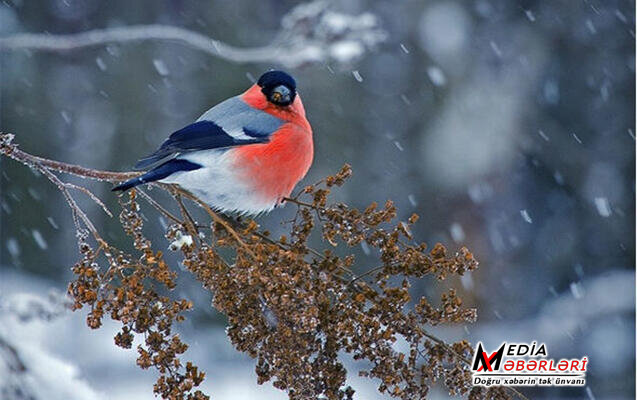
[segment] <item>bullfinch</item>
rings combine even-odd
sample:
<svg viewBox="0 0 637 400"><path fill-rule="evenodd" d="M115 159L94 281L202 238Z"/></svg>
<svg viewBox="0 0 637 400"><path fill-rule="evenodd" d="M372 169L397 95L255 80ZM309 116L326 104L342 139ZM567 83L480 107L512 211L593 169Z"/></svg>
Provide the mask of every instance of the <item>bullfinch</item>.
<svg viewBox="0 0 637 400"><path fill-rule="evenodd" d="M142 184L153 182L177 184L220 211L254 215L272 210L284 197L289 196L296 184L304 177L311 165L313 158L312 129L306 117L301 99L297 92L295 80L283 71L270 71L263 74L255 84L242 94L228 99L209 109L195 122L171 134L156 151L138 161L133 169L147 172L113 187L113 191L123 191Z"/></svg>

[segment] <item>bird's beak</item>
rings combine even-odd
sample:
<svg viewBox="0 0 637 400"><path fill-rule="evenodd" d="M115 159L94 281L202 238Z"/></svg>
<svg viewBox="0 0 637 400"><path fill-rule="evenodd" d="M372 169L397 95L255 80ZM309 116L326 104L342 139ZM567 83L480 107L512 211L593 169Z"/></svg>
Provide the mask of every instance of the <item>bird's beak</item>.
<svg viewBox="0 0 637 400"><path fill-rule="evenodd" d="M272 98L278 103L289 103L291 99L291 91L286 87L282 85L277 87L273 90Z"/></svg>

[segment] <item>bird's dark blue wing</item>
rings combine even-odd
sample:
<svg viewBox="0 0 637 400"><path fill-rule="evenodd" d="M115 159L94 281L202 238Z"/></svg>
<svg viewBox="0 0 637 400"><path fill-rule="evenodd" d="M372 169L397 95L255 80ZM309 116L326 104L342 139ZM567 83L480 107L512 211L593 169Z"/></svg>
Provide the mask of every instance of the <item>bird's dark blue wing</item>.
<svg viewBox="0 0 637 400"><path fill-rule="evenodd" d="M250 136L238 137L232 136L214 122L205 120L196 122L181 129L175 132L161 145L159 149L150 155L139 160L133 169L138 170L142 170L151 168L181 153L200 150L223 148L256 143L264 143L268 141L268 136Z"/></svg>
<svg viewBox="0 0 637 400"><path fill-rule="evenodd" d="M124 191L136 186L142 185L143 184L157 181L167 177L176 172L185 171L193 171L202 168L202 166L198 164L185 160L176 159L172 159L156 167L140 176L133 178L121 183L113 188L112 191Z"/></svg>
<svg viewBox="0 0 637 400"><path fill-rule="evenodd" d="M202 115L195 123L175 132L152 154L139 160L134 169L139 170L146 170L157 166L177 156L182 153L210 149L219 149L248 144L268 142L270 136L286 122L261 110L253 108L244 102L240 96L235 96L213 107Z"/></svg>

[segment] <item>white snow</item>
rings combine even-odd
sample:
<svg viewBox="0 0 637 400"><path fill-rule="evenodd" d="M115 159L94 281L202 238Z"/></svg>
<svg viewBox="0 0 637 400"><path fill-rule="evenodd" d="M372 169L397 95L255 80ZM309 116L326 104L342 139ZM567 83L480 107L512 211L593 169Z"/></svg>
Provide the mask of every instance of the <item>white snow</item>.
<svg viewBox="0 0 637 400"><path fill-rule="evenodd" d="M66 124L70 124L72 121L71 117L68 111L64 110L63 109L60 113Z"/></svg>
<svg viewBox="0 0 637 400"><path fill-rule="evenodd" d="M53 217L47 217L47 220L51 226L52 227L57 230L59 227Z"/></svg>
<svg viewBox="0 0 637 400"><path fill-rule="evenodd" d="M490 46L497 57L501 58L502 56L502 52L498 45L494 41L490 41Z"/></svg>
<svg viewBox="0 0 637 400"><path fill-rule="evenodd" d="M530 22L535 22L536 20L534 13L530 10L526 10L524 11L526 16Z"/></svg>
<svg viewBox="0 0 637 400"><path fill-rule="evenodd" d="M612 212L608 199L605 197L596 197L594 200L595 205L600 216L604 217L605 218L609 217L612 213Z"/></svg>
<svg viewBox="0 0 637 400"><path fill-rule="evenodd" d="M180 232L177 232L175 240L170 244L170 249L175 250L181 249L184 245L189 246L193 245L193 240L191 235L184 235Z"/></svg>
<svg viewBox="0 0 637 400"><path fill-rule="evenodd" d="M355 59L362 56L364 54L365 50L363 46L360 42L352 40L346 40L337 42L330 47L330 56L339 62L344 63L350 62Z"/></svg>
<svg viewBox="0 0 637 400"><path fill-rule="evenodd" d="M16 258L20 255L21 251L20 252L20 247L18 241L14 238L9 238L6 243L7 250L8 250L12 257Z"/></svg>
<svg viewBox="0 0 637 400"><path fill-rule="evenodd" d="M445 85L447 81L445 76L443 72L440 68L435 66L432 66L427 69L427 73L431 81L435 86L440 87Z"/></svg>
<svg viewBox="0 0 637 400"><path fill-rule="evenodd" d="M524 209L519 211L522 217L526 222L530 224L533 223L532 219L529 214L528 211L529 210Z"/></svg>
<svg viewBox="0 0 637 400"><path fill-rule="evenodd" d="M366 255L370 255L371 253L370 249L368 245L365 241L362 241L361 244L361 248L364 254Z"/></svg>
<svg viewBox="0 0 637 400"><path fill-rule="evenodd" d="M45 250L49 247L46 241L39 230L35 229L32 230L32 235L34 239L34 240L40 249Z"/></svg>
<svg viewBox="0 0 637 400"><path fill-rule="evenodd" d="M101 57L97 57L96 60L95 60L98 67L101 71L106 71L107 67L104 61Z"/></svg>
<svg viewBox="0 0 637 400"><path fill-rule="evenodd" d="M462 227L459 223L455 222L453 223L452 223L449 229L450 229L450 233L453 240L457 243L461 242L465 239L465 235L464 231Z"/></svg>
<svg viewBox="0 0 637 400"><path fill-rule="evenodd" d="M571 293L575 299L581 299L583 295L582 293L582 289L580 284L575 282L571 282L573 283L570 283L570 289Z"/></svg>
<svg viewBox="0 0 637 400"><path fill-rule="evenodd" d="M153 59L153 64L157 72L162 76L168 76L170 72L164 61L163 61L159 59Z"/></svg>

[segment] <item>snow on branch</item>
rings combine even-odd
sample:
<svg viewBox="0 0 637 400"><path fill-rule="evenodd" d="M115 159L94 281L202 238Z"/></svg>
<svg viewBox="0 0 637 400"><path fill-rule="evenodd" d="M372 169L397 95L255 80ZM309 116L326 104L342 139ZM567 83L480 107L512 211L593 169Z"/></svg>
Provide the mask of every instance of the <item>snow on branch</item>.
<svg viewBox="0 0 637 400"><path fill-rule="evenodd" d="M310 3L298 5L282 18L281 28L272 43L261 47L243 48L233 46L197 32L179 27L163 25L139 25L93 30L72 34L64 34L22 33L0 38L0 51L6 50L66 51L114 43L122 43L158 40L178 42L211 55L236 63L259 62L268 62L289 67L295 67L306 64L320 62L343 64L352 63L386 39L386 34L380 29L377 18L368 12L355 16L331 11L327 1L315 1Z"/></svg>

